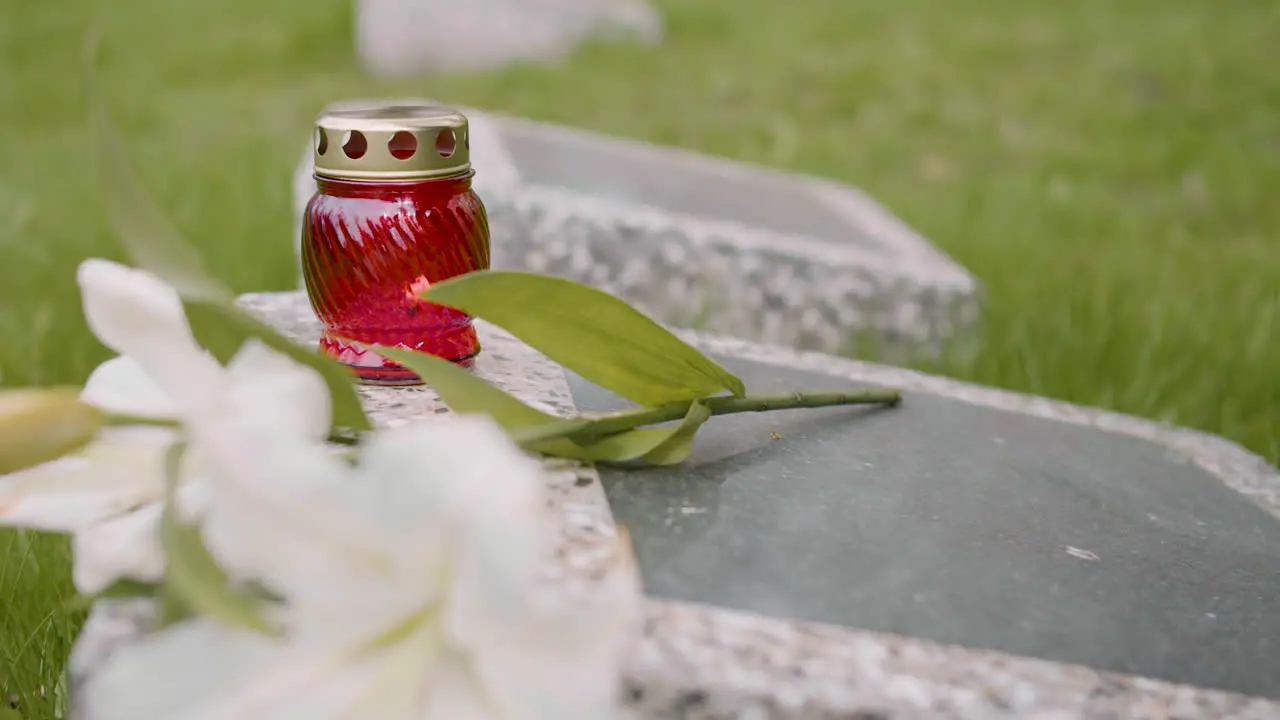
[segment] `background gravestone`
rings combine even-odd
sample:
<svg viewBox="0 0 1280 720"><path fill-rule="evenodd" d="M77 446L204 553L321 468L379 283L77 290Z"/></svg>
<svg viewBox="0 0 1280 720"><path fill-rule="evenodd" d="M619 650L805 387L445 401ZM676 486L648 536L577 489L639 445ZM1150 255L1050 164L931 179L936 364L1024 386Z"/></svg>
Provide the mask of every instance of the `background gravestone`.
<svg viewBox="0 0 1280 720"><path fill-rule="evenodd" d="M619 138L466 109L469 120L476 188L489 210L494 267L526 269L574 279L617 295L669 325L712 330L743 338L833 353L847 352L861 340L874 341L883 359L935 353L965 335L979 315L980 285L961 267L863 193L846 185ZM311 151L307 150L295 174L295 212L298 219L313 191ZM349 104L427 102L358 100Z"/></svg>
<svg viewBox="0 0 1280 720"><path fill-rule="evenodd" d="M426 71L491 69L514 61L553 60L563 56L587 39L629 38L656 44L662 37L662 23L657 11L644 0L355 0L356 54L366 70L381 75L408 74Z"/></svg>

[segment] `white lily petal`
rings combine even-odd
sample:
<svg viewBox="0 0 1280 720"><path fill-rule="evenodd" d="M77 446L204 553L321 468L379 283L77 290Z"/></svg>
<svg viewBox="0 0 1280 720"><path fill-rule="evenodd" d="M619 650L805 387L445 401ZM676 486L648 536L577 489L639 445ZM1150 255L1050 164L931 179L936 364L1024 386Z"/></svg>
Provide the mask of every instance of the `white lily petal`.
<svg viewBox="0 0 1280 720"><path fill-rule="evenodd" d="M186 412L196 413L216 402L220 391L221 366L195 343L179 297L174 289L150 273L100 259L90 259L81 263L77 275L82 294L82 304L89 327L102 343L119 354L132 357L141 365L163 393Z"/></svg>
<svg viewBox="0 0 1280 720"><path fill-rule="evenodd" d="M345 669L347 673L358 669L369 674L370 681L341 716L345 718L380 718L418 720L424 716L421 710L430 677L441 654L438 626L430 621L424 621L398 641L371 651L361 648L359 653L351 653L352 665Z"/></svg>
<svg viewBox="0 0 1280 720"><path fill-rule="evenodd" d="M0 478L0 524L56 531L71 531L152 501L162 496L164 486L163 461L166 444L152 441L140 442L134 437L128 442L94 442L80 453Z"/></svg>
<svg viewBox="0 0 1280 720"><path fill-rule="evenodd" d="M391 564L377 543L380 531L372 518L351 508L360 501L348 467L342 460L329 454L322 445L253 432L250 426L211 428L201 447L211 475L209 514L203 526L206 542L211 552L235 574L257 578L287 597L324 598L341 589L353 574L388 573Z"/></svg>
<svg viewBox="0 0 1280 720"><path fill-rule="evenodd" d="M288 625L305 627L336 642L376 630L385 630L417 597L406 598L390 608L384 601L385 594L361 592L367 586L386 585L395 574L395 557L386 551L385 532L372 508L371 494L378 486L361 485L351 468L323 444L286 432L276 432L234 414L201 422L200 446L212 477L210 512L203 526L206 544L227 570L238 576L255 578L290 600L294 608ZM349 599L364 610L349 614Z"/></svg>
<svg viewBox="0 0 1280 720"><path fill-rule="evenodd" d="M141 581L156 581L164 574L165 558L159 540L159 522L163 508L162 504L154 503L141 508L91 525L73 534L72 543L74 557L73 582L79 593L90 595L103 591L119 579L126 578Z"/></svg>
<svg viewBox="0 0 1280 720"><path fill-rule="evenodd" d="M385 486L386 500L379 509L383 527L410 528L436 523L453 536L452 580L460 587L474 587L475 606L457 611L483 615L522 607L527 590L549 550L550 528L540 464L523 453L491 418L465 415L450 422L407 426L380 433L365 445L360 468L362 485Z"/></svg>
<svg viewBox="0 0 1280 720"><path fill-rule="evenodd" d="M513 720L555 720L572 717L610 719L630 716L621 708L619 694L623 662L641 630L643 601L638 572L628 546L623 546L618 560L603 583L567 604L562 596L539 596L521 622L513 618L492 618L490 626L466 628L468 636L451 638L454 646L467 650L475 672L493 700Z"/></svg>
<svg viewBox="0 0 1280 720"><path fill-rule="evenodd" d="M91 373L81 393L81 400L111 413L172 419L178 417L178 410L170 398L159 388L143 366L134 357L118 356L101 364Z"/></svg>
<svg viewBox="0 0 1280 720"><path fill-rule="evenodd" d="M422 710L413 717L422 720L494 720L498 718L505 720L514 720L515 716L502 715L496 712L485 688L477 682L477 677L461 658L449 653L423 678L427 685ZM592 717L588 716L562 716L566 719L572 717Z"/></svg>
<svg viewBox="0 0 1280 720"><path fill-rule="evenodd" d="M273 433L290 434L317 441L326 439L330 429L332 415L331 398L325 381L317 371L273 350L255 338L248 341L227 366L236 410L244 413L244 418Z"/></svg>
<svg viewBox="0 0 1280 720"><path fill-rule="evenodd" d="M160 521L165 506L158 501L132 511L91 524L73 534L73 582L80 594L91 595L106 589L119 579L128 579L147 582L160 580L165 570L165 556L159 537ZM178 513L186 522L201 513L207 502L208 487L197 482L183 484L178 490Z"/></svg>
<svg viewBox="0 0 1280 720"><path fill-rule="evenodd" d="M191 720L198 718L228 720L232 718L205 714L206 710L253 679L280 658L284 648L270 638L233 630L209 620L197 619L148 635L115 650L93 674L77 698L90 720Z"/></svg>
<svg viewBox="0 0 1280 720"><path fill-rule="evenodd" d="M328 648L319 651L291 648L289 655L269 673L255 678L252 688L245 688L242 696L218 708L214 714L204 716L200 720L354 720L365 717L390 717L386 716L359 716L350 714L348 710L376 679L377 666L366 664L348 664L349 658Z"/></svg>
<svg viewBox="0 0 1280 720"><path fill-rule="evenodd" d="M376 715L353 716L348 713L391 667L380 657L355 662L347 651L305 643L294 643L244 632L199 619L179 624L117 650L94 675L81 698L91 720L348 720L354 717L389 717Z"/></svg>

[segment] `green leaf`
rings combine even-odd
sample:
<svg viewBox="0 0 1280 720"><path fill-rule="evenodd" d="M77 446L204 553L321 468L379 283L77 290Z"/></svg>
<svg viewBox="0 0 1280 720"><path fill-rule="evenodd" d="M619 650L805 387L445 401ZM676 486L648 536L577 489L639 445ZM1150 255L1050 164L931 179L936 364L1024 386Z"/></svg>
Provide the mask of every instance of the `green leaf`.
<svg viewBox="0 0 1280 720"><path fill-rule="evenodd" d="M160 535L166 559L165 590L166 600L173 600L197 613L231 626L265 634L273 634L277 630L259 613L260 601L253 594L233 587L228 577L205 546L197 525L182 522L178 517L175 505L175 495L185 443L178 442L171 446L165 460L167 479L166 503L162 513Z"/></svg>
<svg viewBox="0 0 1280 720"><path fill-rule="evenodd" d="M372 345L368 349L411 370L433 389L444 403L455 412L489 415L510 434L537 428L542 437L556 433L552 428L558 426L563 430L558 434L567 435L583 429L584 422L574 419L562 418L537 410L456 364L432 355L406 349ZM583 460L590 459L573 443L567 440L554 438L537 443L530 448L550 455Z"/></svg>
<svg viewBox="0 0 1280 720"><path fill-rule="evenodd" d="M679 423L662 427L632 429L609 435L594 441L588 442L575 438L592 460L609 463L624 463L635 461L651 465L670 465L677 464L687 458L692 448L693 439L697 431L711 416L711 410L703 401L696 400L691 403L686 415Z"/></svg>
<svg viewBox="0 0 1280 720"><path fill-rule="evenodd" d="M255 337L294 360L319 371L325 379L333 399L333 425L358 431L370 430L371 426L356 391L354 377L339 364L289 340L236 305L234 293L206 271L204 260L195 248L173 229L137 175L125 150L124 142L112 125L106 105L97 92L93 69L96 46L88 51L91 120L100 185L103 189L108 217L131 262L157 276L174 287L184 302L193 331L204 346L222 362L228 361L249 337Z"/></svg>
<svg viewBox="0 0 1280 720"><path fill-rule="evenodd" d="M585 459L600 462L622 463L637 459L652 451L666 441L674 432L678 426L674 425L666 427L630 429L590 440L575 439L574 442L581 447Z"/></svg>
<svg viewBox="0 0 1280 720"><path fill-rule="evenodd" d="M742 380L618 298L591 287L560 278L524 272L490 270L473 272L439 283L422 294L423 299L469 313L504 328L556 362L595 383L641 405L651 406L706 397L728 391L737 397L746 393Z"/></svg>
<svg viewBox="0 0 1280 720"><path fill-rule="evenodd" d="M679 464L688 458L692 450L694 438L699 429L712 415L710 407L703 401L694 401L685 417L675 428L668 438L640 458L642 462L655 466L665 466Z"/></svg>

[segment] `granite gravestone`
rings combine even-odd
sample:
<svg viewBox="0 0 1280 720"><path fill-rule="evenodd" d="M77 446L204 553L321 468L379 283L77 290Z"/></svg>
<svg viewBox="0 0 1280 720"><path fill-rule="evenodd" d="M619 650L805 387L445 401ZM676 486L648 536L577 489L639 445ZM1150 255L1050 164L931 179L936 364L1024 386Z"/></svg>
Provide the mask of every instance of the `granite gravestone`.
<svg viewBox="0 0 1280 720"><path fill-rule="evenodd" d="M550 273L593 285L620 296L669 325L700 328L797 348L841 353L860 340L875 341L886 358L933 352L962 337L978 318L980 286L968 273L860 191L833 182L754 167L673 149L468 109L476 188L489 209L494 266ZM295 208L298 218L314 189L309 148L295 174Z"/></svg>
<svg viewBox="0 0 1280 720"><path fill-rule="evenodd" d="M644 0L471 0L448 2L444 0L355 0L355 52L365 70L381 75L399 75L433 71L466 71L487 70L518 61L546 61L561 58L588 39L633 39L648 43L660 42L663 24L657 10Z"/></svg>
<svg viewBox="0 0 1280 720"><path fill-rule="evenodd" d="M614 517L632 532L648 592L661 597L907 636L1280 699L1280 520L1191 460L1148 439L940 395L916 392L899 409L795 411L717 418L702 429L694 458L685 466L636 472L603 469L602 474ZM720 358L756 392L849 387L848 378L729 356ZM574 399L582 410L617 409L626 403L571 375Z"/></svg>

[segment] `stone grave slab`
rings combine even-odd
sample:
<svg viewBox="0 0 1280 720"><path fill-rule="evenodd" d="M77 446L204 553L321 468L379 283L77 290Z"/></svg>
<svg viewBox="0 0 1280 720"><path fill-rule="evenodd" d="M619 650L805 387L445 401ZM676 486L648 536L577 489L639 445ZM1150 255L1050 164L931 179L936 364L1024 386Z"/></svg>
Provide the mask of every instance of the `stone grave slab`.
<svg viewBox="0 0 1280 720"><path fill-rule="evenodd" d="M1280 717L1277 684L1263 670L1275 666L1277 620L1266 615L1264 602L1274 607L1280 475L1263 460L1217 438L1099 411L964 384L912 372L697 333L685 333L694 343L724 360L758 391L853 384L890 385L907 390L904 405L895 410L836 410L717 418L703 430L688 467L627 475L562 461L546 462L550 507L562 526L561 551L545 576L569 595L589 591L610 559L615 516L631 530L650 596L644 627L624 677L626 702L642 717L728 720L732 718L1109 718L1256 719ZM475 371L516 395L559 414L614 406L614 398L584 384L499 329L480 323L483 352ZM150 610L135 604L97 605L70 665L73 690L92 680L94 663L138 634ZM362 395L376 425L391 426L447 412L428 388L363 388ZM302 292L245 296L243 304L302 343L314 343L320 330Z"/></svg>
<svg viewBox="0 0 1280 720"><path fill-rule="evenodd" d="M1280 699L1280 520L1202 468L1150 440L918 392L894 410L843 409L735 415L710 423L700 432L698 453L686 466L633 472L601 469L614 517L632 532L648 592L661 597L994 650ZM758 392L848 388L851 382L828 374L723 356L724 364ZM629 405L576 377L570 383L580 410L614 410Z"/></svg>
<svg viewBox="0 0 1280 720"><path fill-rule="evenodd" d="M490 212L494 267L531 269L588 283L626 299L663 322L804 349L842 353L863 337L876 342L884 358L937 352L945 343L960 338L979 316L980 285L962 268L860 191L831 181L775 171L665 147L464 108L470 122L477 189ZM295 174L295 213L297 218L314 190L309 148ZM354 100L355 105L387 101Z"/></svg>
<svg viewBox="0 0 1280 720"><path fill-rule="evenodd" d="M355 53L365 70L380 75L401 75L427 72L488 70L519 61L551 61L560 59L586 41L627 39L648 43L660 42L664 27L659 13L647 0L468 0L464 3L441 0L355 0Z"/></svg>

